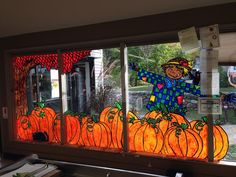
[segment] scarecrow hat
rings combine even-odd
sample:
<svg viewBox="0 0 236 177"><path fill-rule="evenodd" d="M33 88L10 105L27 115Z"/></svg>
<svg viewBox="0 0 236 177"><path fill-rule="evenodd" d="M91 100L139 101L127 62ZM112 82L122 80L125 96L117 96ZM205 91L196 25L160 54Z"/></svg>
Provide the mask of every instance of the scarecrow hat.
<svg viewBox="0 0 236 177"><path fill-rule="evenodd" d="M191 64L188 60L184 58L177 57L172 59L171 59L166 63L160 66L165 70L168 66L174 65L179 66L177 67L183 69L184 75L185 75L192 69L192 65Z"/></svg>

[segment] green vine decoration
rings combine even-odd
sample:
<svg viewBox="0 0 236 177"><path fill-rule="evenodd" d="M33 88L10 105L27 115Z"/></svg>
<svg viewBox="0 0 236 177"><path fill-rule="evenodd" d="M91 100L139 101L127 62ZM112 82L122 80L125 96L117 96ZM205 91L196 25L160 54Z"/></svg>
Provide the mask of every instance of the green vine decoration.
<svg viewBox="0 0 236 177"><path fill-rule="evenodd" d="M176 127L176 130L175 135L178 139L179 138L179 134L180 136L182 131L187 129L188 127L188 125L183 123L182 123Z"/></svg>

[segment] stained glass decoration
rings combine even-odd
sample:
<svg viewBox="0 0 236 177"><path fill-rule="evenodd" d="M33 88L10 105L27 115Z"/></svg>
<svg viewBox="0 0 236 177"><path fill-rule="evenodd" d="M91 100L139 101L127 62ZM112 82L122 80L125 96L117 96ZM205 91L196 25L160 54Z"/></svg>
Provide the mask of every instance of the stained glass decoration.
<svg viewBox="0 0 236 177"><path fill-rule="evenodd" d="M115 102L115 106L110 106L105 108L100 114L100 121L106 123L109 127L111 131L112 141L112 148L116 148L121 149L122 147L123 121L123 116L121 104L119 102ZM129 111L128 114L127 118L128 120L133 119L138 119L136 115L133 113Z"/></svg>
<svg viewBox="0 0 236 177"><path fill-rule="evenodd" d="M177 81L179 77L183 75L190 70L190 65L186 60L178 59L169 61L167 65L163 65L164 70L173 65L173 71L177 71L176 77L173 81L162 76L156 75L138 68L138 77L143 81L152 83L154 86L154 90L150 96L146 114L139 115L130 110L126 117L128 133L128 150L132 153L147 153L157 156L198 160L206 160L208 156L207 129L208 129L207 118L203 116L202 120L195 120L190 122L186 119L183 104L183 94L186 92L196 95L200 94L199 86L187 83L183 80ZM58 56L55 54L48 55L20 57L15 60L15 76L16 86L15 91L17 104L16 105L17 118L16 123L18 140L25 141L47 141L50 143L61 143L61 119L64 119L65 125L66 144L74 145L75 147L104 150L117 150L122 151L124 145L123 138L123 126L124 116L122 112L122 105L117 101L112 105L105 107L97 116L90 113L74 113L71 111L66 111L63 115L57 114L55 110L49 107L43 102L38 102L31 112L27 113L27 100L22 98L26 93L26 77L31 67L39 64L49 69L58 67L56 61ZM214 125L213 129L214 137L214 159L218 161L224 158L228 150L229 144L227 135L220 125ZM81 53L66 53L62 54L63 62L63 72L70 72L74 63L83 57L89 55L88 51ZM131 65L132 69L137 70L137 66Z"/></svg>
<svg viewBox="0 0 236 177"><path fill-rule="evenodd" d="M130 151L143 152L149 152L157 154L162 150L164 142L164 137L162 131L156 125L156 120L154 119L148 118L150 119L139 120L135 120L130 124L129 125L129 145Z"/></svg>
<svg viewBox="0 0 236 177"><path fill-rule="evenodd" d="M183 76L187 75L192 68L191 63L186 59L177 57L172 59L171 59L166 63L162 65L163 71L164 69L165 76L164 76L149 72L142 68L139 68L136 64L132 63L130 65L131 69L137 72L138 79L153 85L153 89L151 95L147 104L146 108L150 111L160 103L167 105L170 112L176 113L181 115L185 115L186 110L183 106L184 93L190 93L194 95L200 96L200 86L188 83L181 79Z"/></svg>
<svg viewBox="0 0 236 177"><path fill-rule="evenodd" d="M214 125L213 128L214 149L214 159L217 160L224 158L227 153L229 146L228 136L227 135L223 128L219 125ZM195 120L190 122L191 126L192 129L199 134L202 139L203 143L203 149L199 156L199 158L204 159L207 157L207 129L208 131L207 117L203 117L202 120Z"/></svg>
<svg viewBox="0 0 236 177"><path fill-rule="evenodd" d="M81 118L79 114L73 113L69 111L68 111L64 113L63 118L64 120L65 118L66 138L66 143L69 144L76 145L80 145L81 147L82 143L80 142L81 126ZM60 143L61 141L61 120L59 116L57 119L54 119L53 130L56 142Z"/></svg>
<svg viewBox="0 0 236 177"><path fill-rule="evenodd" d="M94 148L99 148L108 149L111 145L112 140L111 139L111 131L107 124L98 120L99 119L94 116L90 117L91 116L88 116L86 121L83 123L82 127L82 131L81 136L83 144L87 147Z"/></svg>
<svg viewBox="0 0 236 177"><path fill-rule="evenodd" d="M54 140L54 136L52 127L53 127L54 120L57 117L55 112L52 108L46 107L44 103L41 102L37 104L31 113L27 115L19 116L17 119L17 135L20 140L32 141L33 139L33 133L41 132L47 134L49 142L53 142Z"/></svg>
<svg viewBox="0 0 236 177"><path fill-rule="evenodd" d="M27 99L26 95L27 89L27 77L29 73L30 69L38 65L44 67L48 70L53 69L58 69L58 54L52 54L32 55L22 56L18 56L14 57L14 63L13 61L14 69L14 75L15 85L14 83L15 88L14 88L16 104L16 113L17 117L25 114L28 110ZM85 57L89 56L90 54L90 50L86 50L84 51L77 51L61 53L63 66L62 70L64 74L71 71L73 64Z"/></svg>

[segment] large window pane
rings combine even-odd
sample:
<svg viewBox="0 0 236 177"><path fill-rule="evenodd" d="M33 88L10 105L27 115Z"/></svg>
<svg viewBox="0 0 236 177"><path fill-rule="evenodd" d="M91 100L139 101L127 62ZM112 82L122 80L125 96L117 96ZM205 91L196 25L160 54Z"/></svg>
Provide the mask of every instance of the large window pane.
<svg viewBox="0 0 236 177"><path fill-rule="evenodd" d="M199 59L199 52L188 54L183 54L179 43L170 43L168 44L162 44L128 47L128 55L130 68L129 73L129 92L130 112L136 115L129 119L129 151L136 153L146 153L153 155L172 157L198 159L205 160L207 157L207 139L205 135L201 135L200 131L196 129L195 124L202 122L200 117L197 113L197 100L200 95L199 76L199 69L198 65Z"/></svg>
<svg viewBox="0 0 236 177"><path fill-rule="evenodd" d="M233 65L229 66L219 66L220 80L220 90L222 98L222 114L216 121L217 124L221 124L228 136L229 140L229 147L228 152L225 158L225 160L235 161L236 159L236 108L236 67Z"/></svg>
<svg viewBox="0 0 236 177"><path fill-rule="evenodd" d="M59 90L58 54L43 54L39 55L24 56L14 57L14 75L15 97L16 119L16 129L17 139L23 141L34 141L54 143L59 142L58 132L60 132L60 127L56 125L61 116L61 100ZM74 62L88 56L89 52L87 51L80 52L68 52L62 54L68 56L66 60ZM62 71L66 71L69 69L68 65L63 65ZM65 64L65 60L61 61Z"/></svg>
<svg viewBox="0 0 236 177"><path fill-rule="evenodd" d="M85 58L73 64L73 65L70 71L65 73L62 77L62 83L64 90L62 90L63 106L63 117L66 122L66 142L69 144L92 149L122 149L122 122L121 109L120 68L120 52L118 48L112 48L110 49L106 49L92 50L90 57Z"/></svg>

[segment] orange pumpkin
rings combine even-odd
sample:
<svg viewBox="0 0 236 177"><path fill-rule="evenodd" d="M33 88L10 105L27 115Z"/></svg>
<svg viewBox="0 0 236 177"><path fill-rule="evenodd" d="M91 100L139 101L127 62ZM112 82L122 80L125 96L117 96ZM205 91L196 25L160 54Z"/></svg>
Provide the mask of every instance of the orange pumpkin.
<svg viewBox="0 0 236 177"><path fill-rule="evenodd" d="M110 128L106 125L106 123L98 121L99 120L95 118L95 116L91 117L88 117L86 121L84 122L82 126L81 139L83 143L86 147L97 148L104 148L106 149L110 147L111 145L111 132Z"/></svg>
<svg viewBox="0 0 236 177"><path fill-rule="evenodd" d="M69 114L65 114L63 117L65 120L66 135L66 143L74 145L79 143L80 136L81 130L81 124L78 115ZM61 122L60 118L58 118L54 120L53 129L54 134L56 141L56 142L60 143L61 141Z"/></svg>
<svg viewBox="0 0 236 177"><path fill-rule="evenodd" d="M18 117L16 122L17 128L16 126L17 134L17 135L20 140L27 141L31 141L33 140L33 136L32 136L34 132L38 131L38 126L37 122L34 121L34 118L33 120L29 114L29 116L25 115Z"/></svg>
<svg viewBox="0 0 236 177"><path fill-rule="evenodd" d="M187 119L186 120L183 116L173 113L163 114L162 112L154 110L154 111L149 112L145 114L145 118L147 119L151 118L152 119L158 120L156 121L157 125L162 132L164 135L168 129L173 126L177 124L187 124L189 127L190 125Z"/></svg>
<svg viewBox="0 0 236 177"><path fill-rule="evenodd" d="M130 151L141 152L149 152L158 154L162 149L164 142L164 137L162 131L152 122L155 122L155 119L146 119L142 120L135 120L131 123L129 125L129 149Z"/></svg>
<svg viewBox="0 0 236 177"><path fill-rule="evenodd" d="M52 108L46 107L44 103L38 103L38 106L34 108L32 112L31 113L32 119L36 119L39 125L39 129L38 131L42 132L46 132L48 134L49 138L49 142L52 142L54 138L53 127L54 119L56 119L56 114L54 110Z"/></svg>
<svg viewBox="0 0 236 177"><path fill-rule="evenodd" d="M111 148L122 149L122 142L123 136L122 138L123 126L123 115L121 105L117 102L115 102L115 107L106 107L100 114L100 122L102 122L106 123L109 127L111 131L112 140L112 144ZM127 116L127 120L132 119L138 119L136 115L133 113L129 111Z"/></svg>
<svg viewBox="0 0 236 177"><path fill-rule="evenodd" d="M224 158L227 153L229 147L229 143L227 134L222 127L218 125L214 125L213 128L213 133L214 151L214 159L216 160L220 160ZM200 155L199 156L200 159L206 159L208 155L208 151L207 147L208 141L207 134L208 136L207 130L208 132L207 118L203 116L202 120L195 120L191 122L190 122L192 129L200 135L203 141L203 149Z"/></svg>
<svg viewBox="0 0 236 177"><path fill-rule="evenodd" d="M203 145L202 139L201 138L198 133L197 133L193 130L189 128L187 124L183 124L169 128L165 135L165 140L164 147L165 153L167 156L178 157L198 158L202 151Z"/></svg>

